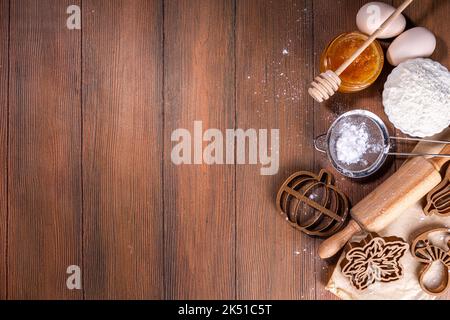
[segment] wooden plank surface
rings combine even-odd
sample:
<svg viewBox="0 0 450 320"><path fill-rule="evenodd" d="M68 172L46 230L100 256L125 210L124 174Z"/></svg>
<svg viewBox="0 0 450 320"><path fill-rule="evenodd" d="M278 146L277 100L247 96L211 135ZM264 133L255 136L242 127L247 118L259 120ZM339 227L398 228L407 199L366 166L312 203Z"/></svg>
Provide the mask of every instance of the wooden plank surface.
<svg viewBox="0 0 450 320"><path fill-rule="evenodd" d="M194 139L194 120L201 120L205 129L216 128L222 131L235 126L235 112L234 37L233 2L225 0L195 0L189 1L171 0L165 2L165 46L164 51L165 73L165 142L164 163L165 245L166 299L231 299L235 297L235 197L234 193L235 177L234 167L227 165L174 165L171 160L172 147L178 142L171 142L172 131L182 128L189 130Z"/></svg>
<svg viewBox="0 0 450 320"><path fill-rule="evenodd" d="M237 213L237 257L236 266L238 299L313 299L315 295L314 258L314 242L291 228L281 216L276 214L274 202L277 190L284 179L296 171L313 169L314 157L312 146L314 127L314 113L312 100L306 92L312 75L312 41L307 32L312 29L311 8L311 1L237 1L236 15L237 53L237 127L243 129L280 129L279 153L280 169L275 175L261 176L261 165L246 165L237 167L236 203ZM269 136L269 146L274 146ZM277 152L272 148L268 154Z"/></svg>
<svg viewBox="0 0 450 320"><path fill-rule="evenodd" d="M88 1L83 1L83 133L84 246L85 294L86 299L159 299L163 297L163 232L162 189L162 63L162 6L160 1L121 1Z"/></svg>
<svg viewBox="0 0 450 320"><path fill-rule="evenodd" d="M392 69L387 63L379 80L368 89L352 95L336 95L329 103L317 104L308 96L307 89L313 76L317 74L320 55L329 41L342 32L356 30L355 15L366 0L109 0L0 0L0 217L0 299L291 299L336 299L324 290L335 260L321 261L315 256L320 240L310 238L291 228L275 210L275 195L280 183L295 171L329 169L334 172L326 158L314 152L313 138L324 132L339 114L357 108L372 110L385 120L381 98L383 84ZM261 165L241 165L173 164L172 151L177 142L171 139L175 129L187 129L194 139L194 122L201 120L203 132L214 127L225 135L226 129L268 129L270 147L270 129L279 129L279 169L276 175L261 176ZM410 25L426 26L438 36L438 46L433 58L448 66L450 1L417 0L406 12ZM349 180L335 173L336 182L355 204L392 173L403 161L390 160L377 175L362 181ZM66 289L66 267L74 264L82 268L83 290ZM66 8L74 3L82 7L82 30L68 30ZM386 0L398 6L402 0ZM390 125L391 134L400 134Z"/></svg>
<svg viewBox="0 0 450 320"><path fill-rule="evenodd" d="M3 30L0 34L0 299L7 299L7 222L8 214L7 209L8 198L7 194L8 168L8 99L9 49L9 0L0 0L0 30Z"/></svg>
<svg viewBox="0 0 450 320"><path fill-rule="evenodd" d="M66 26L66 7L77 2L45 0L11 1L10 15L11 19L10 37L9 136L9 187L8 252L8 299L78 299L83 296L79 290L69 291L66 286L66 270L69 265L82 265L81 239L82 235L81 216L81 138L80 53L81 33L69 31Z"/></svg>

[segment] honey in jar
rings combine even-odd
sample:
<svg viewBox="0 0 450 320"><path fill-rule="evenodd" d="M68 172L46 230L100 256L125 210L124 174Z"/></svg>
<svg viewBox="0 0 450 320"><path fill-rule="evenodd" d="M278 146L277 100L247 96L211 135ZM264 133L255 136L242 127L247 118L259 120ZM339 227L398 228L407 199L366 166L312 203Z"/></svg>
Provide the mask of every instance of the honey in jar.
<svg viewBox="0 0 450 320"><path fill-rule="evenodd" d="M373 84L380 74L382 70L384 62L384 54L379 42L375 41L339 76L342 81L339 91L345 93L361 91ZM367 35L357 32L345 33L340 35L331 42L324 51L321 57L320 70L322 72L329 70L335 71L368 39Z"/></svg>

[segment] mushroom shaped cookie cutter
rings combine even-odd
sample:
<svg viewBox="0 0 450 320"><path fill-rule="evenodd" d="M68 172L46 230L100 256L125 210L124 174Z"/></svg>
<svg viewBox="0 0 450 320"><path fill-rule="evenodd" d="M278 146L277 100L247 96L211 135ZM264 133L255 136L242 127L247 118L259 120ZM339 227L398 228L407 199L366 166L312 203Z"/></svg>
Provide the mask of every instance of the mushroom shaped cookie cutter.
<svg viewBox="0 0 450 320"><path fill-rule="evenodd" d="M419 279L419 283L422 289L427 293L434 296L441 296L449 289L450 285L449 277L450 275L450 248L444 249L433 244L429 235L438 233L447 235L448 236L441 238L447 240L447 247L450 247L450 228L438 228L436 229L430 230L419 235L411 244L412 256L425 265L420 272ZM441 263L447 270L442 276L438 285L433 288L426 284L425 279L426 274L428 273L435 262Z"/></svg>
<svg viewBox="0 0 450 320"><path fill-rule="evenodd" d="M349 211L349 203L347 197L338 188L333 185L333 179L331 173L322 169L318 175L305 171L295 173L288 178L282 185L278 192L276 200L276 205L279 212L284 215L291 226L311 236L327 237L339 231L344 225L347 219Z"/></svg>

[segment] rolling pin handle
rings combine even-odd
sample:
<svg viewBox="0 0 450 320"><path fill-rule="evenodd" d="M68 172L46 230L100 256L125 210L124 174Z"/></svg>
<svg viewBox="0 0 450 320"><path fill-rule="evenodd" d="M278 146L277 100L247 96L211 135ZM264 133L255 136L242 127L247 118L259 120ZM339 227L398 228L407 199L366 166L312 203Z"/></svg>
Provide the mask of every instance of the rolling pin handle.
<svg viewBox="0 0 450 320"><path fill-rule="evenodd" d="M345 228L336 234L329 238L324 241L319 247L318 253L321 259L325 259L333 257L337 253L341 250L352 237L358 232L362 230L359 224L355 221L351 220Z"/></svg>
<svg viewBox="0 0 450 320"><path fill-rule="evenodd" d="M435 167L439 172L441 169L450 159L446 158L442 158L436 157L429 160ZM446 145L441 151L440 153L446 154L450 153L450 145Z"/></svg>

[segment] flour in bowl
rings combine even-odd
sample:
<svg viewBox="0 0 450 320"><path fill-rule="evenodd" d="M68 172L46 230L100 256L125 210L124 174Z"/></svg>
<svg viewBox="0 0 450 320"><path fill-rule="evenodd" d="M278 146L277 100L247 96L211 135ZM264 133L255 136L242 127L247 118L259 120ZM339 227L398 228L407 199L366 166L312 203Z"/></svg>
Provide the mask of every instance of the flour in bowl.
<svg viewBox="0 0 450 320"><path fill-rule="evenodd" d="M394 69L385 84L383 95L383 102L386 114L395 127L404 133L416 137L429 137L442 131L450 125L450 73L445 67L432 60L419 58L406 61Z"/></svg>

